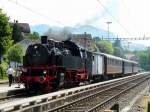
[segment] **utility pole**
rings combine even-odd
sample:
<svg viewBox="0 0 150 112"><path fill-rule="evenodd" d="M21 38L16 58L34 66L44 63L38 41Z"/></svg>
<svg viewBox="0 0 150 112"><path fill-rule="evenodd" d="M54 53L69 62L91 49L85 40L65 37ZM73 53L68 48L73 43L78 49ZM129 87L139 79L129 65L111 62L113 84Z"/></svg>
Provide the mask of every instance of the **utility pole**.
<svg viewBox="0 0 150 112"><path fill-rule="evenodd" d="M87 52L86 45L87 44L86 41L87 41L86 38L87 40L86 35L87 37L86 32L84 32L84 48L85 46L84 50L85 48L84 55L84 71L86 74L86 63L87 57L86 50Z"/></svg>
<svg viewBox="0 0 150 112"><path fill-rule="evenodd" d="M108 26L108 40L109 38L109 25L113 22L107 21L109 22L106 22Z"/></svg>
<svg viewBox="0 0 150 112"><path fill-rule="evenodd" d="M87 40L86 35L87 37L86 32L84 32L84 48L86 49L87 46L86 45L87 43L86 42Z"/></svg>

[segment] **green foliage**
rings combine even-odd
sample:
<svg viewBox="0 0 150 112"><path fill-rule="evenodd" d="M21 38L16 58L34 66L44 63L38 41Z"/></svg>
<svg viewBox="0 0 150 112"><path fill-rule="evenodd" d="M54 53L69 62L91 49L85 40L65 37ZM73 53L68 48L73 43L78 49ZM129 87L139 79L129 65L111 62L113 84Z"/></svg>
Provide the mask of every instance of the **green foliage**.
<svg viewBox="0 0 150 112"><path fill-rule="evenodd" d="M120 40L116 40L113 45L115 47L117 47L122 48L121 43L121 41Z"/></svg>
<svg viewBox="0 0 150 112"><path fill-rule="evenodd" d="M38 32L33 32L29 37L29 39L34 40L36 40L40 38L40 36Z"/></svg>
<svg viewBox="0 0 150 112"><path fill-rule="evenodd" d="M9 21L9 17L7 17L7 15L2 12L2 9L0 9L0 36L2 37L11 36L12 31L12 27L11 29L10 25L8 21Z"/></svg>
<svg viewBox="0 0 150 112"><path fill-rule="evenodd" d="M124 52L122 51L124 51L121 44L120 40L116 40L113 45L114 49L113 55L114 54L116 56L124 58L125 56L124 57Z"/></svg>
<svg viewBox="0 0 150 112"><path fill-rule="evenodd" d="M14 61L20 63L22 62L23 52L23 47L19 44L17 44L13 46L9 49L7 54L9 61Z"/></svg>
<svg viewBox="0 0 150 112"><path fill-rule="evenodd" d="M7 61L6 63L4 60L0 66L0 79L7 79L7 76L6 71L8 67Z"/></svg>
<svg viewBox="0 0 150 112"><path fill-rule="evenodd" d="M99 52L99 50L95 43L92 41L92 43L90 51L95 52Z"/></svg>
<svg viewBox="0 0 150 112"><path fill-rule="evenodd" d="M111 54L113 54L113 46L111 42L110 41L100 40L102 41L98 41L96 44L100 52Z"/></svg>
<svg viewBox="0 0 150 112"><path fill-rule="evenodd" d="M114 52L112 53L116 56L123 58L125 57L123 51L123 50L118 47L114 47Z"/></svg>
<svg viewBox="0 0 150 112"><path fill-rule="evenodd" d="M11 26L9 22L9 17L7 17L7 15L2 12L2 9L0 9L0 49L1 47L0 52L1 54L5 54L10 46L12 45L13 41L11 39L12 30Z"/></svg>
<svg viewBox="0 0 150 112"><path fill-rule="evenodd" d="M137 54L139 61L140 64L142 68L146 68L145 67L150 65L150 51L148 50L146 51L139 51Z"/></svg>
<svg viewBox="0 0 150 112"><path fill-rule="evenodd" d="M12 45L13 43L13 39L12 41L10 36L7 37L0 37L0 45L2 54L5 54Z"/></svg>
<svg viewBox="0 0 150 112"><path fill-rule="evenodd" d="M21 32L21 30L18 24L19 23L14 23L13 27L12 38L14 41L16 43L22 40L23 40L23 36Z"/></svg>

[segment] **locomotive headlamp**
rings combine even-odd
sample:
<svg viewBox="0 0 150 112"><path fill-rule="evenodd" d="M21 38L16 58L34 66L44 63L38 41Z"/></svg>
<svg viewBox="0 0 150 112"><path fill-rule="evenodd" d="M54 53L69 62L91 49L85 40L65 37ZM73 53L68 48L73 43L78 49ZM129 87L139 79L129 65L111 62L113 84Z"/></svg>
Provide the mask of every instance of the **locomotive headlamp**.
<svg viewBox="0 0 150 112"><path fill-rule="evenodd" d="M34 46L35 49L37 49L37 46Z"/></svg>
<svg viewBox="0 0 150 112"><path fill-rule="evenodd" d="M45 74L48 72L45 70L42 72Z"/></svg>

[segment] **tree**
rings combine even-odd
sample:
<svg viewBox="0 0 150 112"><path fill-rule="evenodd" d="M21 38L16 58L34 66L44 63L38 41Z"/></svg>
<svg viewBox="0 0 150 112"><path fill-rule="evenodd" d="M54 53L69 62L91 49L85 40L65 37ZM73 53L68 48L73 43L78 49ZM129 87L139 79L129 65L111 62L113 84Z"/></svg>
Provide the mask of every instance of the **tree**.
<svg viewBox="0 0 150 112"><path fill-rule="evenodd" d="M121 41L117 39L114 43L113 46L116 47L122 48Z"/></svg>
<svg viewBox="0 0 150 112"><path fill-rule="evenodd" d="M36 40L40 38L40 36L38 32L34 32L28 37L32 40Z"/></svg>
<svg viewBox="0 0 150 112"><path fill-rule="evenodd" d="M99 52L99 50L96 44L92 41L92 44L90 48L91 48L90 51L95 52Z"/></svg>
<svg viewBox="0 0 150 112"><path fill-rule="evenodd" d="M113 47L111 42L110 41L100 40L102 41L98 41L96 44L100 52L111 54L113 53Z"/></svg>
<svg viewBox="0 0 150 112"><path fill-rule="evenodd" d="M113 45L114 49L113 55L114 54L115 56L122 57L123 59L124 55L123 50L120 40L116 40Z"/></svg>
<svg viewBox="0 0 150 112"><path fill-rule="evenodd" d="M1 63L1 59L2 57L7 51L12 44L13 42L11 39L12 34L12 30L11 26L9 22L9 16L8 18L6 14L2 12L2 9L0 9L0 73L3 78L3 64Z"/></svg>
<svg viewBox="0 0 150 112"><path fill-rule="evenodd" d="M12 61L20 63L22 62L23 52L23 47L19 44L17 44L13 46L8 50L7 56L10 62L11 61Z"/></svg>
<svg viewBox="0 0 150 112"><path fill-rule="evenodd" d="M118 47L114 47L114 52L113 53L114 55L119 57L124 58L123 50Z"/></svg>
<svg viewBox="0 0 150 112"><path fill-rule="evenodd" d="M0 9L0 58L1 56L1 55L5 54L8 49L12 44L13 42L11 37L12 35L12 30L11 26L9 22L9 17L7 17L7 15L2 12L2 9Z"/></svg>
<svg viewBox="0 0 150 112"><path fill-rule="evenodd" d="M148 50L144 51L139 51L137 54L140 64L142 68L146 68L145 67L150 65L150 59L149 61L150 57L150 51Z"/></svg>

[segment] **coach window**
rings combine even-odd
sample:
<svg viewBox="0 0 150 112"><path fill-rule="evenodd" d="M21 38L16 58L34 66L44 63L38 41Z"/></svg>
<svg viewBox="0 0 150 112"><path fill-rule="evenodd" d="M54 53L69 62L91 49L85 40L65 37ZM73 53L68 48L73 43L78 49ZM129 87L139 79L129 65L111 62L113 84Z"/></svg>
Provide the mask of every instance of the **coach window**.
<svg viewBox="0 0 150 112"><path fill-rule="evenodd" d="M109 63L111 66L111 60L109 58Z"/></svg>
<svg viewBox="0 0 150 112"><path fill-rule="evenodd" d="M93 56L93 62L94 60L94 54Z"/></svg>
<svg viewBox="0 0 150 112"><path fill-rule="evenodd" d="M114 60L110 59L111 65L113 65L113 61Z"/></svg>
<svg viewBox="0 0 150 112"><path fill-rule="evenodd" d="M116 63L116 62L113 58L113 65L117 64Z"/></svg>
<svg viewBox="0 0 150 112"><path fill-rule="evenodd" d="M110 58L109 60L109 64L111 65L112 64L112 60Z"/></svg>

